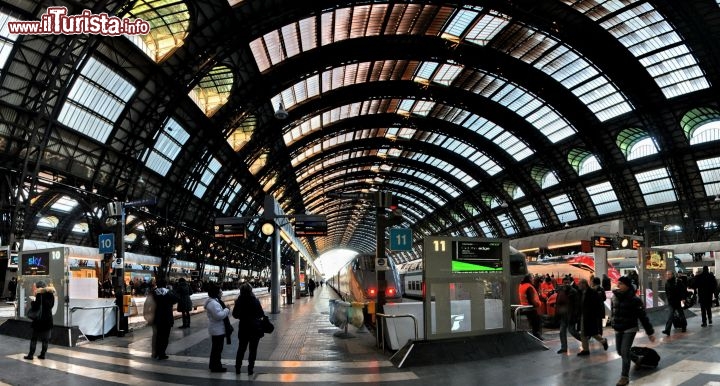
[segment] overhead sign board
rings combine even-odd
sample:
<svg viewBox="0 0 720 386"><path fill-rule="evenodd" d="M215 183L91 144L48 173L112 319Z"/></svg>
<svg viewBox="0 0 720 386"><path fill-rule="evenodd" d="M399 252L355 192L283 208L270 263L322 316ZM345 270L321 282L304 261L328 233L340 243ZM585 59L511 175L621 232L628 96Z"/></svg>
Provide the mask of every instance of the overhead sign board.
<svg viewBox="0 0 720 386"><path fill-rule="evenodd" d="M612 248L614 247L613 242L613 237L605 236L593 236L592 241L592 246L596 248Z"/></svg>
<svg viewBox="0 0 720 386"><path fill-rule="evenodd" d="M247 219L242 217L224 217L220 218L215 218L214 235L217 238L246 238L247 223Z"/></svg>
<svg viewBox="0 0 720 386"><path fill-rule="evenodd" d="M412 251L412 230L409 228L389 228L389 238L390 244L389 249L393 251Z"/></svg>
<svg viewBox="0 0 720 386"><path fill-rule="evenodd" d="M327 220L326 216L314 215L295 215L294 231L296 236L326 236L328 227L327 224Z"/></svg>
<svg viewBox="0 0 720 386"><path fill-rule="evenodd" d="M246 223L240 223L238 224L223 224L214 226L214 236L217 238L246 238Z"/></svg>

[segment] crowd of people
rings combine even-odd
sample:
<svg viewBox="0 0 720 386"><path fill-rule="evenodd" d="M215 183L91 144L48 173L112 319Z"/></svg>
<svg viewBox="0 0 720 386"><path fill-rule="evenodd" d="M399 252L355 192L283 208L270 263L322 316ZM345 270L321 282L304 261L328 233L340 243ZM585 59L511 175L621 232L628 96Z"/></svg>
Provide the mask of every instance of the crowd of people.
<svg viewBox="0 0 720 386"><path fill-rule="evenodd" d="M554 276L525 275L518 288L518 293L521 305L533 307L526 312L534 336L542 340L543 315L553 325L555 321L559 327L560 347L557 354L568 354L568 333L580 343L581 348L577 356L590 356L589 342L591 338L597 340L607 352L609 345L603 334L606 316L615 333L615 343L617 352L622 358L621 378L616 385L623 386L629 384L630 351L636 334L643 328L651 342L655 341L654 330L645 311L645 304L638 295L639 277L636 272L632 271L625 276L619 277L616 289L611 291L611 281L609 276L584 278L574 278L570 275L565 275L557 285ZM711 309L714 297L718 302L718 287L716 279L705 265L700 274L693 276L678 275L671 271L667 272L664 289L668 306L668 316L663 333L670 336L673 325L683 332L687 332L687 321L683 310L691 304L688 300L695 294L700 304L701 316L701 328L713 323ZM610 291L612 296L610 315L606 313L606 300ZM689 293L688 288L694 291Z"/></svg>

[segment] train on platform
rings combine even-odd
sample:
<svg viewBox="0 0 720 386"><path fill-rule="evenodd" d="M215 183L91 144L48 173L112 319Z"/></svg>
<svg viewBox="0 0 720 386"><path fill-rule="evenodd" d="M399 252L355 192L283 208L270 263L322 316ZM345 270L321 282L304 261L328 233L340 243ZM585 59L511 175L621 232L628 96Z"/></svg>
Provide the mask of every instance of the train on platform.
<svg viewBox="0 0 720 386"><path fill-rule="evenodd" d="M423 271L422 260L404 263L400 275L403 286L403 296L410 299L423 300L425 297L425 286L423 280ZM514 289L518 287L520 282L529 272L525 254L511 246L509 258L510 260L510 270L511 284L510 288ZM513 305L519 302L517 291L511 291Z"/></svg>
<svg viewBox="0 0 720 386"><path fill-rule="evenodd" d="M353 259L344 266L335 274L326 281L338 294L343 300L351 302L362 302L377 301L378 291L377 275L375 263L376 259L375 255L361 254ZM392 260L387 258L387 269L384 271L386 284L385 297L386 302L401 302L403 291L397 267L395 265Z"/></svg>

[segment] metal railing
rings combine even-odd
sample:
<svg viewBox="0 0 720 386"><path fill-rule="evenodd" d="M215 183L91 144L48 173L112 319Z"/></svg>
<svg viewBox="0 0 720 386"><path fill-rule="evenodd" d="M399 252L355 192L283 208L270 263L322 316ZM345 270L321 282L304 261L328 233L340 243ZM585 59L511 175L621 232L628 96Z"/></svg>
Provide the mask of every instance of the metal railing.
<svg viewBox="0 0 720 386"><path fill-rule="evenodd" d="M518 329L519 319L520 313L526 310L533 309L534 309L534 307L530 305L511 305L511 309L513 310L513 315L514 319L513 320L515 324L515 331L519 330Z"/></svg>
<svg viewBox="0 0 720 386"><path fill-rule="evenodd" d="M103 306L85 307L72 307L70 310L70 326L72 326L72 316L75 311L80 310L87 310L102 309L102 337L101 337L104 341L105 331L105 310L108 308L113 308L117 309L119 307L115 304ZM117 327L119 330L120 322L120 315L118 311ZM87 339L87 337L81 330L81 334Z"/></svg>
<svg viewBox="0 0 720 386"><path fill-rule="evenodd" d="M412 318L414 325L414 336L416 341L418 338L418 325L417 320L415 316L410 314L404 314L390 315L381 313L377 313L376 315L378 319L378 332L376 335L376 342L377 348L380 348L382 345L383 353L385 352L384 335L384 318Z"/></svg>

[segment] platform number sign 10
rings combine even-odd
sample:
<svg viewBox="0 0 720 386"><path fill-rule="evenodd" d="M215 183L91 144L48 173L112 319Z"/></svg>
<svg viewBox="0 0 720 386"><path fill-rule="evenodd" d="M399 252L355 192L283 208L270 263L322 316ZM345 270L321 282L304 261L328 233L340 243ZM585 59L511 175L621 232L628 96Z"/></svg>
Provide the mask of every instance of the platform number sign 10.
<svg viewBox="0 0 720 386"><path fill-rule="evenodd" d="M111 234L103 234L99 235L99 247L98 245L99 253L102 254L113 253L114 249L114 234L110 233Z"/></svg>

